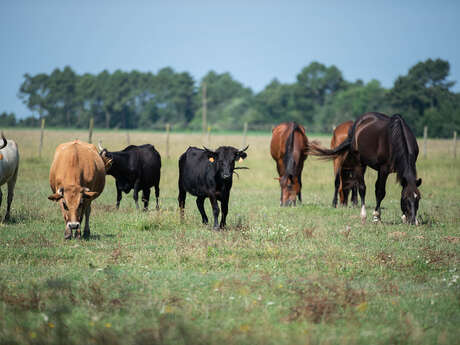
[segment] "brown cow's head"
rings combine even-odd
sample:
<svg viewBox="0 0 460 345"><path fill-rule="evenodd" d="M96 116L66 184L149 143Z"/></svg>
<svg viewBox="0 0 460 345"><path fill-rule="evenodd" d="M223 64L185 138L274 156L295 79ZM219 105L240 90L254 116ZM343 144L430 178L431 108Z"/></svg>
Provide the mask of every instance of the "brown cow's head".
<svg viewBox="0 0 460 345"><path fill-rule="evenodd" d="M48 199L54 201L59 202L66 225L65 234L65 239L71 239L73 230L75 230L75 237L79 238L81 234L80 226L84 212L90 201L99 195L97 192L91 192L87 187L73 186L59 188L57 192L49 196Z"/></svg>
<svg viewBox="0 0 460 345"><path fill-rule="evenodd" d="M300 182L297 176L290 175L284 175L278 179L280 184L281 190L281 195L280 206L296 206L296 202L297 196L301 189Z"/></svg>

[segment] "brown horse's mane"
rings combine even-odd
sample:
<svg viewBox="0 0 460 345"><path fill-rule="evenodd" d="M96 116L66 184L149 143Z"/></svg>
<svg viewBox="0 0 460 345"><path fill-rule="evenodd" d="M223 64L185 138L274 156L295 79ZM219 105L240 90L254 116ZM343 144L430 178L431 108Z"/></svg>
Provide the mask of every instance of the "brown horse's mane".
<svg viewBox="0 0 460 345"><path fill-rule="evenodd" d="M285 154L283 160L285 168L285 175L288 176L296 176L296 163L294 159L292 154L294 147L294 140L295 132L297 131L301 131L299 124L295 122L291 122L292 124L292 130L289 135L288 139L286 140L285 147Z"/></svg>
<svg viewBox="0 0 460 345"><path fill-rule="evenodd" d="M418 145L414 135L404 120L399 114L395 114L390 119L388 130L391 148L391 159L392 165L397 174L397 179L401 185L407 184L408 181L415 180L417 175L416 168L416 162L419 150L418 149Z"/></svg>

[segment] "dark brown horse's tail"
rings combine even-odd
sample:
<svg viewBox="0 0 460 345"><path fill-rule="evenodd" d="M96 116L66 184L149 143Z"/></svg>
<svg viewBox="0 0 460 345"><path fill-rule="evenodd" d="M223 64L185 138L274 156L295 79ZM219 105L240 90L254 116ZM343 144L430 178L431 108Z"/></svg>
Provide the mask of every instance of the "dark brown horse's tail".
<svg viewBox="0 0 460 345"><path fill-rule="evenodd" d="M351 139L349 136L347 139L334 149L329 149L321 146L319 141L315 141L309 142L306 153L309 155L316 156L321 159L328 160L332 160L336 158L349 149L351 144Z"/></svg>

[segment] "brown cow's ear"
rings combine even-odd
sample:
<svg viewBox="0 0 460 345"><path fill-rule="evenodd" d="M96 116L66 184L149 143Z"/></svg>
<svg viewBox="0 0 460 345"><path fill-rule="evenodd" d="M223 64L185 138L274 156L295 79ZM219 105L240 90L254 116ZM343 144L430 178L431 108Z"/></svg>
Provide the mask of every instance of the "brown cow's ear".
<svg viewBox="0 0 460 345"><path fill-rule="evenodd" d="M55 193L50 195L49 194L48 199L52 201L56 201L56 202L60 200L62 197L63 199L63 195L62 195L59 193Z"/></svg>
<svg viewBox="0 0 460 345"><path fill-rule="evenodd" d="M48 197L49 200L58 202L61 198L63 198L64 189L63 188L59 188L57 192L49 196Z"/></svg>
<svg viewBox="0 0 460 345"><path fill-rule="evenodd" d="M84 190L82 193L83 197L83 198L88 199L93 199L100 193L96 192L93 192Z"/></svg>

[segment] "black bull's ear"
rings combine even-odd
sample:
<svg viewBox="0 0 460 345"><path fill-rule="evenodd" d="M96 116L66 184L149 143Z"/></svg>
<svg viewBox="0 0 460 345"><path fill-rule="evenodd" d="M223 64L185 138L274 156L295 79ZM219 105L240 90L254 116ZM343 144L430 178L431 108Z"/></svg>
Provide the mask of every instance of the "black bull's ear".
<svg viewBox="0 0 460 345"><path fill-rule="evenodd" d="M218 156L216 152L209 149L203 146L203 148L206 154L208 159L210 162L214 162L216 160Z"/></svg>
<svg viewBox="0 0 460 345"><path fill-rule="evenodd" d="M238 151L237 156L239 157L237 158L245 159L247 157L247 153L245 151L248 149L249 145L247 146L243 149Z"/></svg>
<svg viewBox="0 0 460 345"><path fill-rule="evenodd" d="M420 177L417 181L416 179L416 186L418 187L422 184L422 180Z"/></svg>

